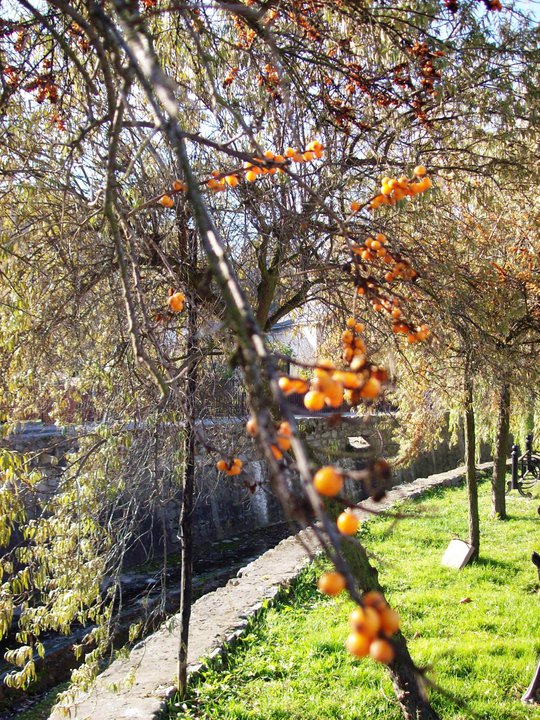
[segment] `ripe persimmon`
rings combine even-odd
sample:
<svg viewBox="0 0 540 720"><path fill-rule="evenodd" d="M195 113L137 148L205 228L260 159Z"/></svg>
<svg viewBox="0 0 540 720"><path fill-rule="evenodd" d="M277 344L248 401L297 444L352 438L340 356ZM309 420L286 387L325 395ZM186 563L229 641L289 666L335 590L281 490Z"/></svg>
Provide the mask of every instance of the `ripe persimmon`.
<svg viewBox="0 0 540 720"><path fill-rule="evenodd" d="M243 466L242 460L238 458L234 458L230 463L222 459L216 463L216 468L220 471L224 472L226 475L233 476L239 475L241 473Z"/></svg>
<svg viewBox="0 0 540 720"><path fill-rule="evenodd" d="M338 516L337 521L337 525L338 529L342 534L351 536L356 534L357 531L360 524L360 522L356 516L351 512L343 512Z"/></svg>
<svg viewBox="0 0 540 720"><path fill-rule="evenodd" d="M342 592L346 585L345 576L338 572L333 571L324 573L319 577L317 584L319 591L324 594L328 595L332 597L337 595Z"/></svg>
<svg viewBox="0 0 540 720"><path fill-rule="evenodd" d="M366 363L367 358L363 353L359 353L355 352L354 356L350 364L351 370L356 373L364 367Z"/></svg>
<svg viewBox="0 0 540 720"><path fill-rule="evenodd" d="M382 608L389 607L382 593L372 590L367 592L363 595L362 600L363 604L367 607L372 607L381 610Z"/></svg>
<svg viewBox="0 0 540 720"><path fill-rule="evenodd" d="M365 657L369 655L369 650L372 640L373 639L361 633L355 632L351 632L347 638L345 644L346 650L355 657Z"/></svg>
<svg viewBox="0 0 540 720"><path fill-rule="evenodd" d="M398 632L400 625L400 618L398 613L390 607L385 607L380 610L381 631L387 636L391 636Z"/></svg>
<svg viewBox="0 0 540 720"><path fill-rule="evenodd" d="M290 439L286 438L278 438L278 446L279 450L285 452L289 450L290 450L292 444ZM282 453L279 457L275 452L274 454L276 458L277 459L281 459L282 455ZM273 448L276 446L272 446Z"/></svg>
<svg viewBox="0 0 540 720"><path fill-rule="evenodd" d="M284 421L280 423L278 430L279 434L287 437L291 437L293 433L292 434L292 429L289 422L285 421Z"/></svg>
<svg viewBox="0 0 540 720"><path fill-rule="evenodd" d="M381 382L374 378L369 378L364 385L360 390L360 394L363 399L373 400L379 396L381 392Z"/></svg>
<svg viewBox="0 0 540 720"><path fill-rule="evenodd" d="M271 449L272 453L276 460L280 461L283 457L283 453L281 449L276 445L271 445Z"/></svg>
<svg viewBox="0 0 540 720"><path fill-rule="evenodd" d="M287 395L295 393L303 394L307 392L309 387L308 382L300 378L281 377L279 380L279 385L282 391Z"/></svg>
<svg viewBox="0 0 540 720"><path fill-rule="evenodd" d="M307 409L314 411L320 411L324 407L325 403L325 397L323 393L317 390L313 390L306 393L304 400L304 404Z"/></svg>
<svg viewBox="0 0 540 720"><path fill-rule="evenodd" d="M171 294L168 299L168 304L171 311L177 313L182 311L184 307L185 296L182 292L176 291Z"/></svg>
<svg viewBox="0 0 540 720"><path fill-rule="evenodd" d="M174 202L173 198L168 195L162 195L157 202L161 205L166 208L170 208L174 207Z"/></svg>
<svg viewBox="0 0 540 720"><path fill-rule="evenodd" d="M375 637L381 628L381 622L378 611L371 607L362 607L358 606L352 611L349 617L349 624L356 632L360 632L372 638Z"/></svg>
<svg viewBox="0 0 540 720"><path fill-rule="evenodd" d="M380 639L376 639L371 644L369 650L369 655L375 660L384 664L389 664L395 659L395 651L392 645L388 640Z"/></svg>
<svg viewBox="0 0 540 720"><path fill-rule="evenodd" d="M341 382L344 388L349 389L357 389L363 383L359 377L356 372L341 371L337 371L333 374L333 378L337 381Z"/></svg>
<svg viewBox="0 0 540 720"><path fill-rule="evenodd" d="M314 486L318 493L327 497L334 497L342 490L343 484L343 475L334 466L324 466L315 473L313 480Z"/></svg>
<svg viewBox="0 0 540 720"><path fill-rule="evenodd" d="M338 381L331 379L327 385L324 393L325 395L325 403L329 406L333 408L338 408L342 405L343 401L343 385Z"/></svg>

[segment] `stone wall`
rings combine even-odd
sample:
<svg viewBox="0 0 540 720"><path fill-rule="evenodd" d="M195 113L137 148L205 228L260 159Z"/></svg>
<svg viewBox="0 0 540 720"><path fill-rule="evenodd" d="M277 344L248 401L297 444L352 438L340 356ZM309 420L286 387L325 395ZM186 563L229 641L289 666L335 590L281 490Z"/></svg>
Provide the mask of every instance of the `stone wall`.
<svg viewBox="0 0 540 720"><path fill-rule="evenodd" d="M226 477L215 470L216 455L199 446L197 458L197 484L194 520L196 556L204 559L210 544L248 533L253 528L263 528L284 521L283 513L268 484L268 469L254 440L246 439L243 419L224 419L203 422L201 428L209 443L241 457L245 472L237 478ZM299 430L307 442L310 453L315 464L337 463L350 469L359 469L368 457L384 457L390 461L399 449L392 438L396 420L392 414L374 414L361 417L348 416L337 426L327 417L305 418L299 419ZM18 451L35 453L36 462L44 472L44 479L40 486L40 493L45 496L55 491L65 464L65 454L77 439L55 427L34 423L26 425L20 432L3 441L7 446ZM446 439L433 451L420 456L406 468L398 468L394 471L393 482L399 484L455 467L462 462L464 453L462 444L451 447ZM178 546L177 538L180 494L174 489L168 496L165 508L169 548ZM346 487L347 496L359 501L364 496L360 484L348 480ZM156 534L151 547L160 548L161 523L155 523ZM133 551L133 562L141 561L145 550L141 548ZM141 517L141 523L154 524Z"/></svg>
<svg viewBox="0 0 540 720"><path fill-rule="evenodd" d="M245 532L254 527L264 527L284 520L281 508L269 489L267 467L254 441L246 441L243 421L224 420L212 423L208 430L209 438L226 435L230 449L240 448L238 454L244 462L245 473L238 478L222 477L215 469L215 457L202 453L198 456L197 491L194 524L196 540L199 546L216 539L226 539ZM345 417L341 424L333 426L328 417L304 418L298 420L300 433L307 442L314 464L338 463L348 469L360 469L367 458L375 456L391 460L397 454L398 448L392 437L396 421L392 414L375 414L362 417ZM432 451L421 455L405 468L397 468L393 474L393 484L398 484L456 467L463 461L464 451L462 442L451 447L447 438ZM360 501L363 496L362 489L352 481L347 481L346 488L347 496ZM168 509L170 526L175 529L179 509L173 502Z"/></svg>

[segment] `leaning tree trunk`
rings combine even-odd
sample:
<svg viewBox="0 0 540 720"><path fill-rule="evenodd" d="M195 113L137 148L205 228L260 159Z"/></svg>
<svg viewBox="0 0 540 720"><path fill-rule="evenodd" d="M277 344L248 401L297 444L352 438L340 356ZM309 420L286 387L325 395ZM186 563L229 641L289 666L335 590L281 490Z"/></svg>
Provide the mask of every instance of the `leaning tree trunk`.
<svg viewBox="0 0 540 720"><path fill-rule="evenodd" d="M184 697L187 687L188 645L192 597L193 536L192 523L195 477L195 440L197 369L197 309L195 291L188 295L187 357L189 364L187 372L185 395L183 406L185 418L184 447L184 462L182 482L182 493L179 528L179 535L181 554L180 602L179 611L181 622L178 655L178 694ZM190 233L189 241L192 246L191 251L193 267L195 267L197 248L197 239L194 233Z"/></svg>
<svg viewBox="0 0 540 720"><path fill-rule="evenodd" d="M492 480L492 516L502 519L506 519L506 478L510 420L510 389L508 380L505 376L502 383L498 400L498 414Z"/></svg>
<svg viewBox="0 0 540 720"><path fill-rule="evenodd" d="M476 471L476 443L475 420L473 401L473 376L468 363L465 372L465 414L464 418L465 434L465 452L466 478L468 497L469 525L469 542L474 549L471 559L478 559L480 547L479 510L478 499L478 487Z"/></svg>
<svg viewBox="0 0 540 720"><path fill-rule="evenodd" d="M405 637L400 632L395 638L396 658L389 667L389 671L398 703L405 720L439 720L439 716L432 707L425 693L421 676L410 655ZM377 569L371 565L365 548L358 542L343 541L342 549L343 555L347 562L349 568L362 591L374 590L383 591L379 583ZM331 515L335 515L337 507L330 508Z"/></svg>
<svg viewBox="0 0 540 720"><path fill-rule="evenodd" d="M188 189L187 195L211 270L222 291L222 296L228 311L229 322L238 343L250 402L257 421L259 437L268 462L274 489L286 508L291 507L293 500L275 456L270 449L275 436L268 407L270 398L264 384L265 379L270 381L271 399L279 404L282 418L291 424L292 429L296 426L294 414L279 390L277 373L250 306L231 265L225 246L208 213L192 170L181 127L177 121L178 103L146 37L133 27L131 14L125 10L121 17L132 32L128 44L137 57L143 57L143 64L134 63L131 68L142 81L147 95L151 101L156 92L169 118L161 124L176 152L179 167L183 170ZM438 720L437 715L424 698L418 673L402 639L397 639L397 658L390 667L405 720ZM311 508L319 518L321 525L330 539L329 550L336 569L348 578L351 574L341 554L336 552L337 532L334 525L322 510L322 501L312 484L312 474L302 442L293 433L292 444L300 477ZM360 587L373 587L377 579L365 555L361 554L358 569L364 567L364 583L358 575ZM180 655L187 654L187 643L181 642ZM356 588L349 587L352 596L356 595ZM158 104L154 103L156 114L160 115Z"/></svg>

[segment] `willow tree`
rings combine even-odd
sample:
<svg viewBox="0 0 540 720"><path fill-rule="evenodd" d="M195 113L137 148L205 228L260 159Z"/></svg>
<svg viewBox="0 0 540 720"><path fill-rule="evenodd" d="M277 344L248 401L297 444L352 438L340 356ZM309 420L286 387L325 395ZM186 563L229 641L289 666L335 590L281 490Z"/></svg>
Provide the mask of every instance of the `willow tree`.
<svg viewBox="0 0 540 720"><path fill-rule="evenodd" d="M438 436L449 415L461 417L465 440L470 502L470 541L477 549L480 541L475 463L477 439L488 440L494 446L494 465L492 483L492 512L495 517L505 518L506 465L509 453L510 389L515 388L517 397L526 382L533 388L535 381L534 348L538 342L540 301L534 261L538 237L536 227L537 206L533 187L516 190L513 177L499 173L496 181L466 180L462 174L453 173L437 190L439 211L435 220L415 222L415 236L411 238L421 275L419 289L426 293L421 304L426 319L432 324L434 340L428 349L412 360L412 365L402 364L403 376L417 382L416 392L411 393L406 381L400 393L404 420L403 427L412 449L425 446ZM515 425L524 410L524 403L516 400L513 416ZM524 156L522 172L534 176L534 167Z"/></svg>

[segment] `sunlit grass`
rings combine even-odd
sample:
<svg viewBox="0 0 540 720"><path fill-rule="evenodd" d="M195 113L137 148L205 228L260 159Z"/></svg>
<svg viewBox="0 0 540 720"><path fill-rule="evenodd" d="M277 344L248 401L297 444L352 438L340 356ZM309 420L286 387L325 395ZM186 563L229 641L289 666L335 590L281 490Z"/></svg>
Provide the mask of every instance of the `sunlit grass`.
<svg viewBox="0 0 540 720"><path fill-rule="evenodd" d="M460 699L465 705L435 691L429 691L432 702L443 719L464 720L475 717L485 720L540 719L539 709L521 704L520 698L531 680L540 650L540 621L537 573L530 560L533 549L540 549L540 520L536 512L537 502L513 494L508 499L510 519L504 522L489 519L489 483L480 487L482 532L481 560L459 572L443 568L439 561L450 539L467 535L466 498L464 489L438 490L427 498L402 506L409 516L393 527L391 518L379 518L365 525L360 532L366 545L376 556L381 580L391 604L400 612L404 631L417 665L432 667L429 676L449 694ZM254 624L237 648L193 685L188 699L181 709L172 707L170 717L219 718L223 720L352 720L376 718L396 719L401 717L385 669L369 660L354 661L342 650L347 631L347 615L352 603L346 599L330 600L321 597L314 588L315 569L309 569L296 585L295 590ZM466 597L472 602L459 603Z"/></svg>

